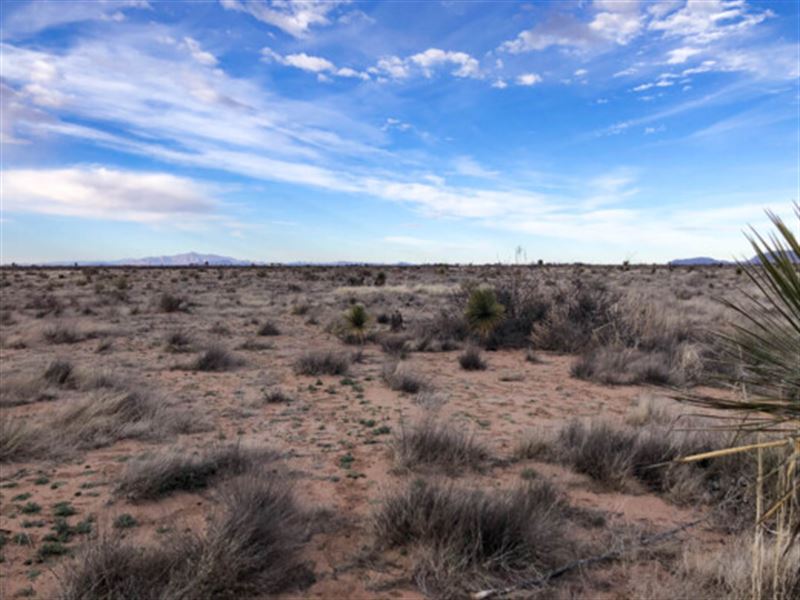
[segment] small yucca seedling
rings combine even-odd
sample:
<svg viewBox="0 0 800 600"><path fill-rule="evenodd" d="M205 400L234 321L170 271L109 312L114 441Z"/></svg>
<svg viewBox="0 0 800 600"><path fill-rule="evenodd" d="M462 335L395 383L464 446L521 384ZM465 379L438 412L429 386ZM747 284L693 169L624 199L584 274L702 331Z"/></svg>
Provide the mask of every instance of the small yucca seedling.
<svg viewBox="0 0 800 600"><path fill-rule="evenodd" d="M484 339L490 335L503 319L505 310L504 306L498 302L493 289L479 288L472 291L469 298L466 310L466 318L471 329Z"/></svg>
<svg viewBox="0 0 800 600"><path fill-rule="evenodd" d="M370 319L368 314L364 306L360 304L354 304L345 314L345 321L348 329L348 333L360 341L362 341L366 335Z"/></svg>

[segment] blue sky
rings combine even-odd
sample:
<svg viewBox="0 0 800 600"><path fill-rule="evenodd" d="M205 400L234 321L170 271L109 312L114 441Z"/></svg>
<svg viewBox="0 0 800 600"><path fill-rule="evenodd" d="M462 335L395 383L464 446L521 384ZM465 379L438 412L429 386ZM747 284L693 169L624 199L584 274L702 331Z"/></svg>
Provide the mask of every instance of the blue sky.
<svg viewBox="0 0 800 600"><path fill-rule="evenodd" d="M696 1L468 2L291 2L278 0L30 2L3 1L2 6L2 261L100 260L198 250L264 261L325 260L487 262L510 261L520 245L530 261L649 262L702 254L727 258L749 254L742 232L747 223L763 227L765 207L787 215L800 193L800 55L797 2Z"/></svg>

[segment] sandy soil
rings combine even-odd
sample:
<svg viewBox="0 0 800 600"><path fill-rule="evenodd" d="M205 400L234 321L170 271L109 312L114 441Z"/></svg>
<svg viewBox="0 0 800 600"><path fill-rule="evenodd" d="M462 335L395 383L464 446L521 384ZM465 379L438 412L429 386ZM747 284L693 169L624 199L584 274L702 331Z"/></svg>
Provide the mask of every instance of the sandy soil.
<svg viewBox="0 0 800 600"><path fill-rule="evenodd" d="M310 588L284 597L339 598L422 598L410 577L408 557L384 553L379 561L363 559L373 541L369 517L384 494L415 476L395 469L390 449L392 435L427 412L415 402L414 396L391 391L380 377L386 357L377 345L368 343L347 377L308 377L292 373L294 359L309 349L330 348L345 354L356 351L325 331L325 325L346 307L351 297L368 298L373 312L402 309L408 325L434 312L464 274L389 274L390 285L383 289L347 287L344 273L323 269L319 280L307 281L304 271L275 271L262 278L249 270L127 270L126 300L117 301L109 293L121 271L106 270L90 278L78 271L4 272L1 376L6 383L40 373L54 358L68 359L79 373L110 372L150 389L165 401L187 408L208 422L209 430L155 443L127 440L60 460L0 464L0 530L9 538L2 551L0 596L7 599L32 588L40 599L56 596L60 571L70 557L53 557L38 563L37 550L54 523L53 505L67 501L77 510L70 523L92 516L94 532L111 532L113 519L127 512L139 522L123 534L143 544L156 543L165 531L186 528L201 531L215 504L213 489L196 494L177 494L155 502L132 503L114 493L115 484L129 459L175 446L192 450L229 440L278 450L295 483L298 497L308 510L326 510L327 524L313 535L304 551L317 579ZM510 458L516 445L527 432L556 427L573 418L623 419L642 397L673 405L662 389L636 386L610 387L571 378L572 357L538 352L540 363L526 362L524 349L487 352L488 370L467 373L458 367L457 351L410 354L406 361L418 373L423 373L443 400L437 416L473 433L499 459ZM575 506L601 510L610 524L656 531L671 528L702 516L704 507L679 507L644 491L606 492L587 478L559 466L529 461L499 461L482 473L461 473L458 483L486 488L513 486L527 468L555 482ZM577 597L623 598L631 576L658 578L662 570L657 560L646 564L609 566L588 571L564 584ZM223 344L245 362L229 372L207 373L176 369L214 341ZM51 400L1 407L6 414L43 423L60 404L79 398L83 391L58 389ZM75 344L53 344L44 339L43 330L54 323L65 323L91 335ZM190 312L162 313L156 304L162 290L190 298ZM179 329L192 336L194 353L167 353L164 336ZM36 316L37 309L24 308L35 299L50 294L64 306L60 315ZM277 385L295 398L290 404L267 404L259 401L265 388ZM691 535L713 549L726 541L722 535L705 526ZM258 322L271 319L282 332L278 337L257 337ZM42 506L38 514L25 514L21 508L30 501ZM88 537L77 535L67 546L76 552ZM12 537L24 531L32 543L17 544ZM354 459L346 469L339 460L348 452ZM262 347L241 349L247 341L257 341ZM306 303L312 307L304 314L294 307ZM392 433L374 433L385 424ZM603 540L603 531L587 534ZM682 274L682 282L697 274Z"/></svg>

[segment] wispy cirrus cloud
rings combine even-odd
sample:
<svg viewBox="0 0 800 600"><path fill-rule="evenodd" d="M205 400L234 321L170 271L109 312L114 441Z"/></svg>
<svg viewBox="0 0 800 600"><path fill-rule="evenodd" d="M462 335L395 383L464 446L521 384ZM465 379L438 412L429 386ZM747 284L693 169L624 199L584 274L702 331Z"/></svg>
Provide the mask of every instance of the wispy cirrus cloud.
<svg viewBox="0 0 800 600"><path fill-rule="evenodd" d="M299 38L307 36L313 28L325 26L331 23L330 15L349 3L349 0L295 0L291 1L281 0L220 0L220 4L227 10L245 13L261 22L279 29L292 36Z"/></svg>
<svg viewBox="0 0 800 600"><path fill-rule="evenodd" d="M177 222L210 218L218 205L209 189L190 179L163 172L141 172L94 166L56 169L11 169L3 172L4 209L13 212L29 212L119 221L129 221L147 223Z"/></svg>

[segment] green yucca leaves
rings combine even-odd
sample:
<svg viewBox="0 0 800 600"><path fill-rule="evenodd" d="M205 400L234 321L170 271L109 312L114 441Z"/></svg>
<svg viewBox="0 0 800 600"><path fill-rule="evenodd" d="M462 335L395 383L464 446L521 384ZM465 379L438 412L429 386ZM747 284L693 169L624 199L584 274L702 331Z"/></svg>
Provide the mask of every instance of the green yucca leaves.
<svg viewBox="0 0 800 600"><path fill-rule="evenodd" d="M361 340L365 337L370 320L369 315L364 306L360 304L355 304L345 313L344 318L348 329L348 333Z"/></svg>
<svg viewBox="0 0 800 600"><path fill-rule="evenodd" d="M741 268L756 288L757 293L744 293L744 301L725 301L726 305L736 313L738 319L733 334L723 338L730 359L739 359L742 365L741 382L757 397L769 398L772 402L766 408L767 412L782 412L785 416L800 417L800 266L796 262L800 256L800 243L794 232L775 214L767 213L777 230L766 238L754 231L748 237L759 261L752 264L741 264ZM795 213L800 223L800 205L795 205Z"/></svg>
<svg viewBox="0 0 800 600"><path fill-rule="evenodd" d="M468 301L465 315L471 329L486 339L504 318L505 307L498 302L493 290L485 288L477 288L472 291Z"/></svg>

